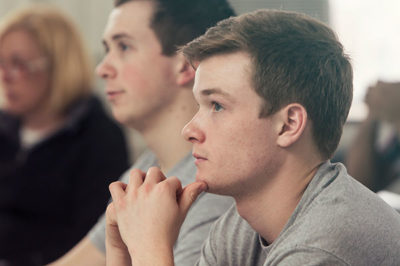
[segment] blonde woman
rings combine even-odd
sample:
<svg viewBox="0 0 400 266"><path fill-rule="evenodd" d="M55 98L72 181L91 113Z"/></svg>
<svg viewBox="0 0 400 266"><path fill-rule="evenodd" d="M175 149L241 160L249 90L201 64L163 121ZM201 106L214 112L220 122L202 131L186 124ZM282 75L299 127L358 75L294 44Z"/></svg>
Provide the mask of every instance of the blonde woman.
<svg viewBox="0 0 400 266"><path fill-rule="evenodd" d="M128 166L127 146L120 128L106 115L99 101L92 94L92 68L77 30L70 20L63 14L54 8L38 5L18 10L4 18L0 26L0 87L5 101L0 112L0 264L13 265L42 265L60 256L80 240L96 221L105 208L108 200L108 184L119 177Z"/></svg>

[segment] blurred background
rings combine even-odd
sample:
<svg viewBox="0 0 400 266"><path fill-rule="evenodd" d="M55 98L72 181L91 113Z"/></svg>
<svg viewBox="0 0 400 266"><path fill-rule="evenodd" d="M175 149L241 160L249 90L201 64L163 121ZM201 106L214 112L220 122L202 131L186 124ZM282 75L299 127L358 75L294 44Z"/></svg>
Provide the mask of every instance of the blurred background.
<svg viewBox="0 0 400 266"><path fill-rule="evenodd" d="M391 81L400 81L400 68L398 64L400 60L400 4L399 0L354 0L350 1L344 0L230 0L238 14L260 8L269 8L289 10L304 12L325 22L335 29L347 52L351 57L354 69L354 98L348 121L355 122L363 120L367 115L368 110L363 100L368 87L378 80ZM93 59L96 63L101 60L103 53L101 42L102 33L109 13L113 5L112 0L9 0L0 0L0 18L10 10L27 3L38 2L53 4L59 7L69 14L79 27L82 33ZM133 132L129 132L135 148L134 158L144 149L139 136ZM351 139L354 129L349 125L345 130L345 134L343 138ZM96 88L101 96L103 84L98 79ZM0 94L0 106L2 98ZM341 142L346 143L346 139Z"/></svg>

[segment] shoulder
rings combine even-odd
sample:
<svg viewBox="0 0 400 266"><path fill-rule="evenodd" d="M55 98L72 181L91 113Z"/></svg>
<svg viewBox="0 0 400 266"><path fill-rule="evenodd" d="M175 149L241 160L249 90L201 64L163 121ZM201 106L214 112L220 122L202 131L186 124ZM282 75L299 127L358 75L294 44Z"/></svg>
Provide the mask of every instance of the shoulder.
<svg viewBox="0 0 400 266"><path fill-rule="evenodd" d="M101 101L96 96L92 96L79 102L70 110L66 128L67 132L72 133L72 136L79 137L83 144L92 145L95 143L98 145L97 149L106 149L113 153L119 152L125 155L128 151L128 145L125 138L125 135L121 127L105 110Z"/></svg>
<svg viewBox="0 0 400 266"><path fill-rule="evenodd" d="M13 139L14 139L19 129L19 120L6 113L0 109L0 137L4 138Z"/></svg>
<svg viewBox="0 0 400 266"><path fill-rule="evenodd" d="M339 265L343 266L356 265L360 264L351 264L332 254L324 250L317 248L313 247L301 246L294 246L279 253L275 252L271 252L268 256L263 265L275 266L274 265L284 266L299 265Z"/></svg>
<svg viewBox="0 0 400 266"><path fill-rule="evenodd" d="M300 210L294 219L277 240L272 251L282 253L288 252L298 246L302 248L302 252L316 252L330 254L352 265L361 265L363 261L368 264L372 261L377 265L387 256L396 256L400 247L400 216L376 195L348 175L343 165L330 165L334 169L319 177L322 181L317 185L310 183L312 191L306 191L308 199L302 200L296 210Z"/></svg>
<svg viewBox="0 0 400 266"><path fill-rule="evenodd" d="M92 95L88 97L80 100L79 100L74 104L70 107L67 113L68 118L67 122L66 129L73 132L80 132L80 134L85 134L90 135L95 138L98 137L104 137L102 136L114 137L108 140L112 142L112 141L119 137L122 138L123 134L121 127L119 125L105 109L102 102L96 96Z"/></svg>
<svg viewBox="0 0 400 266"><path fill-rule="evenodd" d="M97 97L93 96L92 96L83 104L87 104L86 110L87 114L86 115L88 120L91 121L95 122L98 127L100 127L109 128L114 130L119 131L121 130L119 125L118 124L112 117L110 113L105 109L103 104Z"/></svg>

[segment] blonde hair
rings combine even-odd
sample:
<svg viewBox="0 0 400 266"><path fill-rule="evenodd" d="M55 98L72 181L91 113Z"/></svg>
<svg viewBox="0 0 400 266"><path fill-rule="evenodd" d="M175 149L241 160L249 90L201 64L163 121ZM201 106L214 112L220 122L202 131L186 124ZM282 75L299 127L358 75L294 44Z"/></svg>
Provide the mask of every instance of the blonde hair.
<svg viewBox="0 0 400 266"><path fill-rule="evenodd" d="M93 83L93 69L86 50L78 30L70 18L56 8L48 5L40 4L33 4L17 10L5 17L0 25L0 41L10 32L19 30L26 31L36 42L48 61L50 77L50 95L49 104L50 110L59 113L64 113L77 100L90 94Z"/></svg>

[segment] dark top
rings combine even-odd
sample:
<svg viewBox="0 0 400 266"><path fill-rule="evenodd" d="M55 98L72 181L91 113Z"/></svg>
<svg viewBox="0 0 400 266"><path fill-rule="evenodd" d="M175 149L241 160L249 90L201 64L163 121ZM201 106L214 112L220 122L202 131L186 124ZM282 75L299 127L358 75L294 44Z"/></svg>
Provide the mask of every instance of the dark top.
<svg viewBox="0 0 400 266"><path fill-rule="evenodd" d="M117 179L129 166L127 146L122 131L106 114L100 102L95 97L76 103L69 114L69 119L64 127L27 150L21 149L19 141L19 130L18 121L5 114L0 112L0 265L2 260L7 260L9 265L42 265L54 260L64 254L78 242L96 222L98 218L105 210L109 197L108 185Z"/></svg>

